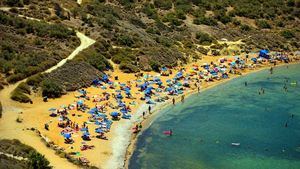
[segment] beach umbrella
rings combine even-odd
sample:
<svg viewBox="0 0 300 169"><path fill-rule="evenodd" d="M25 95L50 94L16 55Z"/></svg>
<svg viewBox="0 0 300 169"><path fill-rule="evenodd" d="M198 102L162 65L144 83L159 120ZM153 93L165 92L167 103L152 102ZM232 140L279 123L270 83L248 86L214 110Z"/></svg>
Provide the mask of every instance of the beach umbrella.
<svg viewBox="0 0 300 169"><path fill-rule="evenodd" d="M257 60L257 58L251 58L252 61L256 62Z"/></svg>
<svg viewBox="0 0 300 169"><path fill-rule="evenodd" d="M91 109L90 109L88 113L90 114L94 114L98 111L97 108L93 108Z"/></svg>
<svg viewBox="0 0 300 169"><path fill-rule="evenodd" d="M65 133L63 134L64 138L69 139L71 138L71 133Z"/></svg>
<svg viewBox="0 0 300 169"><path fill-rule="evenodd" d="M165 67L162 67L161 69L162 71L166 71L169 70Z"/></svg>
<svg viewBox="0 0 300 169"><path fill-rule="evenodd" d="M82 100L78 100L77 103L79 105L83 105L84 101Z"/></svg>
<svg viewBox="0 0 300 169"><path fill-rule="evenodd" d="M120 102L118 106L121 107L127 106L126 105L126 104L122 102Z"/></svg>
<svg viewBox="0 0 300 169"><path fill-rule="evenodd" d="M90 136L90 133L86 131L83 133L83 136Z"/></svg>
<svg viewBox="0 0 300 169"><path fill-rule="evenodd" d="M107 115L103 113L98 113L97 116L100 117L104 118L108 116Z"/></svg>
<svg viewBox="0 0 300 169"><path fill-rule="evenodd" d="M96 128L95 131L97 133L104 133L104 131L100 128Z"/></svg>
<svg viewBox="0 0 300 169"><path fill-rule="evenodd" d="M175 85L180 86L184 85L180 82L179 82Z"/></svg>
<svg viewBox="0 0 300 169"><path fill-rule="evenodd" d="M117 112L111 112L111 114L109 115L114 116L119 116L119 113Z"/></svg>

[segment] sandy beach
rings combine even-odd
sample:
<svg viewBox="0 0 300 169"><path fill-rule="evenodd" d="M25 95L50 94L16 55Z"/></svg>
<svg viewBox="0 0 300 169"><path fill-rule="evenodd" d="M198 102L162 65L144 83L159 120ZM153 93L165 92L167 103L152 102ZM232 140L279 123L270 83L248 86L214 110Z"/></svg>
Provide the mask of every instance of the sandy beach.
<svg viewBox="0 0 300 169"><path fill-rule="evenodd" d="M3 107L6 109L0 122L1 138L16 138L25 143L35 148L46 157L54 168L78 168L77 166L69 162L65 158L61 158L53 151L44 144L36 133L29 129L35 128L45 137L68 153L73 152L78 152L76 157L84 157L90 161L90 165L102 168L126 168L129 159L134 149L136 141L137 135L132 133L132 127L141 122L143 126L142 131L148 127L155 118L157 113L166 106L171 104L171 99L164 102L152 105L152 109L151 114L147 113L143 119L143 112L147 111L148 107L144 101L140 100L141 94L137 87L131 87L133 98L124 98L125 103L130 103L135 102L135 104L130 104L132 118L130 120L122 119L118 121L113 121L110 131L104 134L109 140L95 139L96 133L91 132L91 136L92 140L87 142L82 141L79 133L75 132L72 136L74 140L74 144L65 144L64 139L60 133L62 128L57 127L57 118L50 117L49 109L54 108L58 109L63 105L76 104L78 92L70 92L58 99L51 99L47 102L43 102L39 92L31 96L33 104L21 104L10 101L4 105L10 105L10 107ZM112 77L119 76L118 83L127 83L134 86L135 74L129 74L121 72L114 64L114 72L105 72ZM90 114L70 109L69 113L73 115L68 118L80 125L88 120ZM207 89L226 82L240 76L240 75L230 75L230 79L216 80L212 82L201 82L201 92ZM204 63L217 62L222 56L217 57L205 56L202 60L182 66L187 70L191 69L194 65L201 65ZM91 98L98 96L105 92L113 93L115 89L104 89L92 86L85 89ZM253 72L268 68L273 65L265 64L252 70L246 69L241 72L243 76ZM197 92L197 88L193 86L189 89L185 89L184 93L186 97ZM86 144L95 146L95 148L84 151L79 150L82 144ZM93 102L92 99L83 101L89 107L94 107L97 102ZM9 98L9 90L1 90L0 96ZM160 76L164 84L171 76ZM154 72L143 72L151 76L156 76L160 73ZM96 126L88 123L90 131L95 131ZM114 103L114 100L112 98L98 104L104 104L108 102ZM176 102L180 102L181 95L175 96ZM105 112L109 113L113 111L109 106ZM45 123L49 124L49 131L44 128ZM16 122L17 118L22 119L21 123Z"/></svg>
<svg viewBox="0 0 300 169"><path fill-rule="evenodd" d="M124 161L124 168L128 168L129 162L130 159L134 150L135 150L138 139L138 138L152 123L157 117L158 119L159 112L168 106L172 106L172 102L173 101L169 100L168 101L160 104L155 105L153 112L140 121L139 121L143 126L143 128L140 133L136 134L132 134L127 148L126 155ZM229 81L233 80L242 76L246 76L253 73L267 69L268 69L274 65L264 65L260 67L255 69L250 70L248 69L242 72L244 74L240 75L235 75L230 77L230 79L227 79L219 81L212 82L212 83L201 86L201 92L207 90L216 86L221 85ZM189 97L191 95L198 94L198 90L194 89L196 90L189 90L186 94L185 92L185 97ZM176 104L180 104L180 97L176 97ZM287 65L283 63L276 66L277 67L283 66ZM298 60L297 62L293 62L288 64L299 64Z"/></svg>

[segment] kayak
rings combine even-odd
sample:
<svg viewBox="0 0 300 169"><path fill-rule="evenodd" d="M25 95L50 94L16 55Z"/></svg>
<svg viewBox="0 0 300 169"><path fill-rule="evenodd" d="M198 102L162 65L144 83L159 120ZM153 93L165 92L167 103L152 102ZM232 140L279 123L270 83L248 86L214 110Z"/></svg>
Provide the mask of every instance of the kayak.
<svg viewBox="0 0 300 169"><path fill-rule="evenodd" d="M163 134L167 135L171 135L173 133L170 131L164 131Z"/></svg>
<svg viewBox="0 0 300 169"><path fill-rule="evenodd" d="M240 146L240 143L231 143L232 146Z"/></svg>

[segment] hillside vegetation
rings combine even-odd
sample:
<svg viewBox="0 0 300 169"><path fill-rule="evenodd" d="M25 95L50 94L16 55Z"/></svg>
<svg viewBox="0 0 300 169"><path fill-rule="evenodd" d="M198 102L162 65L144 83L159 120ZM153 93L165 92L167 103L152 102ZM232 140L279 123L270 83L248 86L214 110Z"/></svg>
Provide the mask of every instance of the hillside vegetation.
<svg viewBox="0 0 300 169"><path fill-rule="evenodd" d="M2 45L1 62L2 73L6 75L8 81L13 82L28 76L41 72L42 68L49 67L63 58L70 48L74 47L77 42L74 37L74 32L65 28L70 27L77 30L96 40L95 44L83 51L71 62L56 71L45 76L35 76L26 84L35 88L45 86L45 81L55 78L59 91L72 90L89 85L90 78L97 76L99 72L91 73L93 69L99 71L103 71L112 68L108 59L119 65L119 68L125 72L153 71L158 71L163 66L174 66L198 59L207 54L214 55L234 55L246 52L257 51L262 48L277 51L295 51L300 49L300 30L299 26L300 2L296 0L270 0L266 1L258 0L162 0L84 0L82 4L78 5L75 0L47 0L43 1L33 0L1 0L0 5L12 7L9 17L7 13L1 13L3 23L1 32L3 39L8 42ZM81 68L69 73L73 76L79 75L85 79L66 78L66 70L73 65L80 65L90 71L91 75L84 74ZM44 23L37 24L32 21L24 21L24 19L16 19L12 13L33 17L54 23L56 25L48 25ZM241 41L234 50L225 41ZM35 49L34 52L26 53L27 49ZM27 42L21 44L16 42ZM44 60L45 56L49 59ZM14 44L9 46L5 44ZM221 40L225 42L221 44Z"/></svg>
<svg viewBox="0 0 300 169"><path fill-rule="evenodd" d="M74 31L68 29L64 26L60 24L51 24L25 19L0 11L0 72L9 83L13 83L35 74L43 71L51 67L67 56L74 49L79 45L79 41L75 35Z"/></svg>
<svg viewBox="0 0 300 169"><path fill-rule="evenodd" d="M231 41L236 41L242 39L246 44L236 53L256 50L264 48L271 50L284 51L294 51L299 49L300 45L299 21L300 5L299 1L287 0L289 1L275 0L268 1L252 0L174 0L158 0L148 1L126 0L113 0L109 1L101 0L90 0L79 6L72 8L72 16L82 21L81 27L91 34L99 39L99 52L105 57L120 65L120 68L127 72L136 72L140 70L152 70L158 65L175 66L178 62L185 63L191 58L199 58L199 53L206 54L208 51L203 50L202 46L208 46L212 44L218 45L218 40L225 38ZM219 45L216 51L220 51L227 46ZM218 56L218 52L212 52ZM211 48L208 50L215 50Z"/></svg>
<svg viewBox="0 0 300 169"><path fill-rule="evenodd" d="M48 165L50 164L48 160L42 155L37 152L36 150L29 146L23 144L18 140L10 140L2 139L4 140L0 140L0 152L12 155L19 157L22 157L28 160L19 160L9 157L5 155L0 155L0 168L15 169L25 169L23 168L32 169L51 169L52 167Z"/></svg>

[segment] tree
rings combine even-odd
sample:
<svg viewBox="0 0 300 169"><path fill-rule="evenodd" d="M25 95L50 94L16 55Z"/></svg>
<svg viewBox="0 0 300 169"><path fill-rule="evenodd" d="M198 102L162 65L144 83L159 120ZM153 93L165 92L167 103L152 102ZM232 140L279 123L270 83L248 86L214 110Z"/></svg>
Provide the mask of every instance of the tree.
<svg viewBox="0 0 300 169"><path fill-rule="evenodd" d="M259 28L264 29L270 29L271 27L271 25L265 20L256 20L256 24Z"/></svg>
<svg viewBox="0 0 300 169"><path fill-rule="evenodd" d="M61 96L62 95L64 90L62 86L56 82L52 81L48 79L46 80L44 80L42 84L42 95L45 96L52 98L56 98Z"/></svg>
<svg viewBox="0 0 300 169"><path fill-rule="evenodd" d="M200 43L200 44L207 45L211 44L213 41L213 39L209 34L201 32L198 32L196 35L196 39L198 39Z"/></svg>
<svg viewBox="0 0 300 169"><path fill-rule="evenodd" d="M33 151L30 153L28 167L31 169L51 169L52 167L48 165L50 164L48 160L44 157L45 156L40 154L40 153Z"/></svg>

